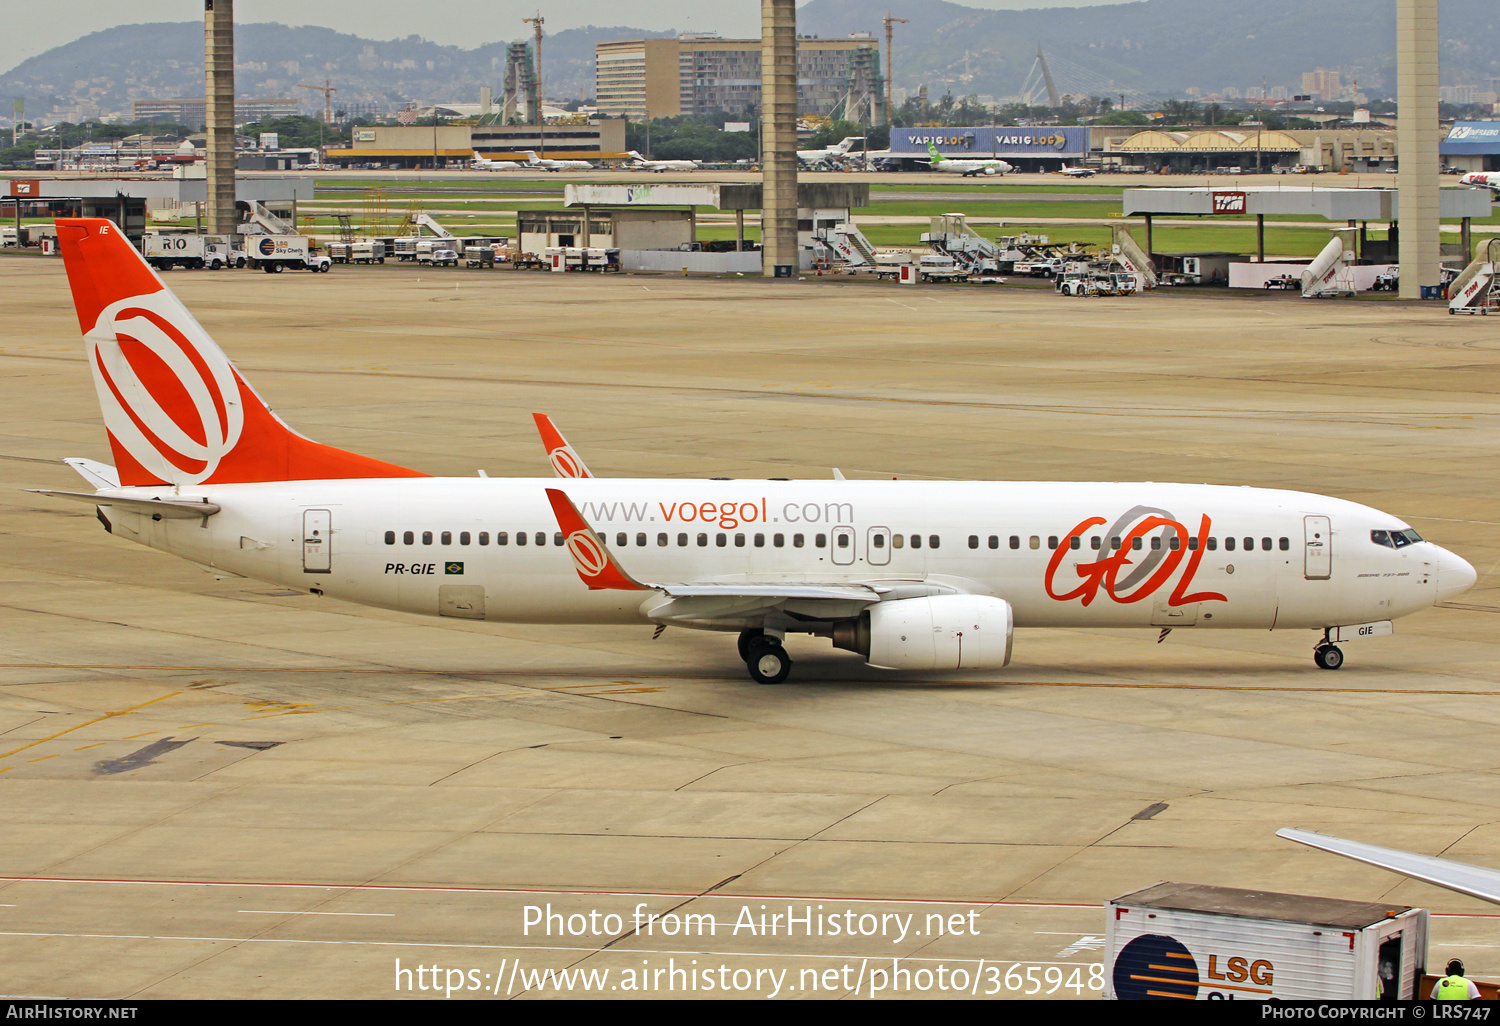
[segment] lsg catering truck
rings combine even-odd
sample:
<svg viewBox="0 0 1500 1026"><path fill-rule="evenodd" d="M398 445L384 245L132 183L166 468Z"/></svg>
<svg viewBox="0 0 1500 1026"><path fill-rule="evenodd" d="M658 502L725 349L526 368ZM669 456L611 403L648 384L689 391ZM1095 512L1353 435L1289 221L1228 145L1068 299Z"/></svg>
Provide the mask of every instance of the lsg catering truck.
<svg viewBox="0 0 1500 1026"><path fill-rule="evenodd" d="M1106 907L1106 999L1231 1000L1415 1000L1426 964L1429 912L1411 907L1183 883L1165 882L1113 899Z"/></svg>

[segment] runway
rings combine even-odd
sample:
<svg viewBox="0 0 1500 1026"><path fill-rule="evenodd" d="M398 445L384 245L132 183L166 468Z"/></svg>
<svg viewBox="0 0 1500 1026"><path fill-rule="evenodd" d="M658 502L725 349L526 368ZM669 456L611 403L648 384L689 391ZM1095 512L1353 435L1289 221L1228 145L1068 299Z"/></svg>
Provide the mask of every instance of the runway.
<svg viewBox="0 0 1500 1026"><path fill-rule="evenodd" d="M1387 509L1479 568L1480 584L1458 601L1398 622L1395 636L1352 644L1337 674L1312 666L1312 632L1018 631L1011 667L962 677L884 673L814 639L792 638L793 678L774 688L750 683L728 637L674 630L524 626L418 619L210 573L105 534L89 509L23 491L80 486L62 456L111 460L60 262L39 257L0 256L0 782L0 993L40 997L416 997L526 998L557 996L1028 996L1090 1000L1107 898L1168 879L1426 906L1435 911L1431 963L1459 955L1478 978L1500 977L1494 907L1276 839L1288 825L1500 867L1497 478L1499 340L1487 321L1447 317L1441 305L1158 294L1088 304L1032 289L913 287L368 267L317 275L174 271L164 277L282 418L309 437L434 474L532 476L548 468L529 413L549 412L596 474L611 476L868 477L1198 481L1318 491ZM838 934L758 921L788 910ZM526 917L550 904L564 925L550 936Z"/></svg>

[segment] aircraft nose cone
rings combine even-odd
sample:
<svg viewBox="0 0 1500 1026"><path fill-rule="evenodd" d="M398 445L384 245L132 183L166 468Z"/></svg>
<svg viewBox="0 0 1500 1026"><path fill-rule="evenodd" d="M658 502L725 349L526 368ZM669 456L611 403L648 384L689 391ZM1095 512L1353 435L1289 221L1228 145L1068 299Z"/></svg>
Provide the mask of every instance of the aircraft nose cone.
<svg viewBox="0 0 1500 1026"><path fill-rule="evenodd" d="M1444 548L1440 553L1438 560L1437 589L1437 601L1441 602L1458 596L1469 590L1477 582L1477 571L1470 563Z"/></svg>

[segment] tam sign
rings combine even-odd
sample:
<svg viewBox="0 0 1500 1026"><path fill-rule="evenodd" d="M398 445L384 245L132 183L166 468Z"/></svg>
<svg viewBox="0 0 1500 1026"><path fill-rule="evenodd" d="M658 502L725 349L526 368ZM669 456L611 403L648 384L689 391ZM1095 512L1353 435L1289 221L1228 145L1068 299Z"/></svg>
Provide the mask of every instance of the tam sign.
<svg viewBox="0 0 1500 1026"><path fill-rule="evenodd" d="M1213 191L1211 197L1213 214L1242 214L1246 212L1247 206L1246 192L1240 191Z"/></svg>

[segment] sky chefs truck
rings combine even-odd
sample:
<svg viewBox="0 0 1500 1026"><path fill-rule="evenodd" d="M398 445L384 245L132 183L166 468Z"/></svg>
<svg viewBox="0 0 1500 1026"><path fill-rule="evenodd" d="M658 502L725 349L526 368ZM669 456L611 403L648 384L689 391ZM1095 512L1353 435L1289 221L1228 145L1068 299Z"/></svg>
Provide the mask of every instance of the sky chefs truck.
<svg viewBox="0 0 1500 1026"><path fill-rule="evenodd" d="M1231 1000L1408 1000L1416 998L1427 958L1429 911L1403 906L1190 884L1165 882L1113 899L1106 907L1106 999Z"/></svg>
<svg viewBox="0 0 1500 1026"><path fill-rule="evenodd" d="M331 264L329 256L315 254L310 237L299 235L283 235L257 234L246 236L246 251L254 266L261 268L268 273L279 273L287 268L326 272Z"/></svg>

